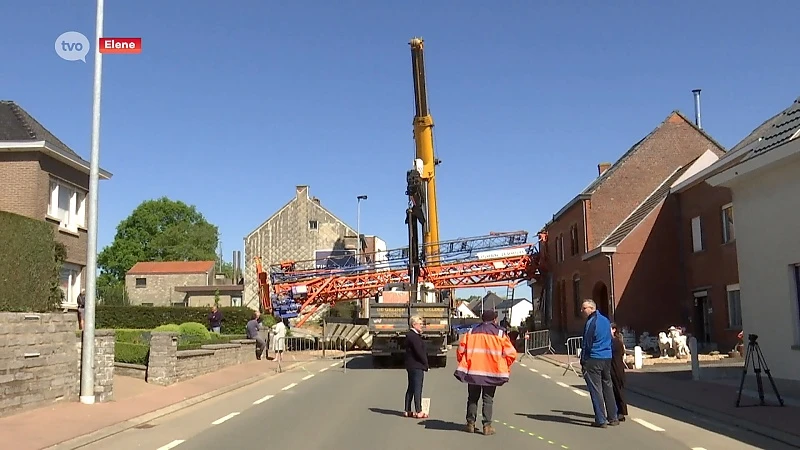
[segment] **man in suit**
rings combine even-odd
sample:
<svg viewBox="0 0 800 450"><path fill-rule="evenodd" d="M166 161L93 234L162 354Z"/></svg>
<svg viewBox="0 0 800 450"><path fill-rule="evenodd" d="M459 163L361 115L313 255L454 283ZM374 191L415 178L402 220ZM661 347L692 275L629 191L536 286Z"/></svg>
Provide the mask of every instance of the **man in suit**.
<svg viewBox="0 0 800 450"><path fill-rule="evenodd" d="M418 316L412 316L409 321L410 325L410 329L406 336L405 366L408 376L408 384L405 399L405 410L404 414L406 417L421 418L428 418L427 414L422 412L422 392L424 377L424 372L429 370L426 347L421 335L423 323L423 319ZM415 408L412 412L412 399Z"/></svg>

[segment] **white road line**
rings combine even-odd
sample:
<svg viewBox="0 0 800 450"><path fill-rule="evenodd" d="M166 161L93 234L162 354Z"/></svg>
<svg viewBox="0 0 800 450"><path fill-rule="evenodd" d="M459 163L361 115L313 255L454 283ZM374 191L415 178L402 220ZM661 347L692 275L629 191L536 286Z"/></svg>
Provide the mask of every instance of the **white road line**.
<svg viewBox="0 0 800 450"><path fill-rule="evenodd" d="M315 376L314 374L309 374L301 379L304 381L307 380Z"/></svg>
<svg viewBox="0 0 800 450"><path fill-rule="evenodd" d="M565 388L569 388L572 387L567 384L559 381L560 382L557 382L558 385Z"/></svg>
<svg viewBox="0 0 800 450"><path fill-rule="evenodd" d="M325 367L319 370L320 373L324 372L328 370L328 367Z"/></svg>
<svg viewBox="0 0 800 450"><path fill-rule="evenodd" d="M235 412L227 415L213 422L212 421L212 425L218 425L240 414L239 412Z"/></svg>
<svg viewBox="0 0 800 450"><path fill-rule="evenodd" d="M260 404L274 397L274 395L267 395L259 399L252 403L255 405L256 405Z"/></svg>
<svg viewBox="0 0 800 450"><path fill-rule="evenodd" d="M706 450L705 448L701 447L694 447L690 450Z"/></svg>
<svg viewBox="0 0 800 450"><path fill-rule="evenodd" d="M549 375L545 374L541 374L542 377L548 379L552 378Z"/></svg>
<svg viewBox="0 0 800 450"><path fill-rule="evenodd" d="M341 364L342 363L336 362L332 363L329 367L335 367Z"/></svg>
<svg viewBox="0 0 800 450"><path fill-rule="evenodd" d="M538 370L533 368L529 368L530 371L535 373L539 371Z"/></svg>
<svg viewBox="0 0 800 450"><path fill-rule="evenodd" d="M298 385L296 384L298 383L292 383L286 386L281 389L282 391L286 391Z"/></svg>
<svg viewBox="0 0 800 450"><path fill-rule="evenodd" d="M588 393L582 390L578 389L573 389L573 392L577 394L585 397L589 395Z"/></svg>
<svg viewBox="0 0 800 450"><path fill-rule="evenodd" d="M523 363L521 363L519 364L523 367L527 367L527 365Z"/></svg>
<svg viewBox="0 0 800 450"><path fill-rule="evenodd" d="M157 450L169 450L181 444L181 443L186 442L183 440L174 440L168 444L158 448Z"/></svg>
<svg viewBox="0 0 800 450"><path fill-rule="evenodd" d="M662 432L666 430L662 428L661 428L642 419L638 418L633 418L632 420L649 429L653 431Z"/></svg>

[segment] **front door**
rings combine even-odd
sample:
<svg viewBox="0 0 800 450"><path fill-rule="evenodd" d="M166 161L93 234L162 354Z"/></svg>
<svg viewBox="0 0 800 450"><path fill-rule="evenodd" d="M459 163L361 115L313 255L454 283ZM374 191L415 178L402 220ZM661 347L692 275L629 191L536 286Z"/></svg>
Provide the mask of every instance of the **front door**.
<svg viewBox="0 0 800 450"><path fill-rule="evenodd" d="M694 325L694 334L699 344L707 344L711 342L711 313L710 304L707 296L694 297L694 315L693 319Z"/></svg>

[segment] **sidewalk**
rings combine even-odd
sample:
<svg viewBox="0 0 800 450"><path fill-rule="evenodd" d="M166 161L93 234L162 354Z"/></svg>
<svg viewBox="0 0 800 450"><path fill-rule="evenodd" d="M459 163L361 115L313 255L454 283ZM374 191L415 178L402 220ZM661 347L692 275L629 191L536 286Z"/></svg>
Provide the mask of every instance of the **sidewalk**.
<svg viewBox="0 0 800 450"><path fill-rule="evenodd" d="M741 408L735 406L739 383L730 380L708 381L691 381L691 371L661 372L650 372L631 370L626 373L627 389L635 393L687 411L742 428L758 434L764 435L791 445L800 447L800 408L797 401L800 397L800 388L797 384L777 379L778 390L785 402L786 406L750 406L759 404L758 396L753 393L755 382L747 379L741 401ZM537 358L563 368L566 361L566 355L544 355ZM764 382L765 401L769 405L777 405L771 386L765 374L762 378Z"/></svg>
<svg viewBox="0 0 800 450"><path fill-rule="evenodd" d="M270 377L277 373L278 366L275 361L255 360L166 387L153 386L120 377L121 396L112 402L86 405L76 402L60 403L6 417L0 419L0 442L14 443L15 450L39 450L63 443L62 449L74 448L93 442L178 410ZM303 363L284 362L283 370L286 371Z"/></svg>

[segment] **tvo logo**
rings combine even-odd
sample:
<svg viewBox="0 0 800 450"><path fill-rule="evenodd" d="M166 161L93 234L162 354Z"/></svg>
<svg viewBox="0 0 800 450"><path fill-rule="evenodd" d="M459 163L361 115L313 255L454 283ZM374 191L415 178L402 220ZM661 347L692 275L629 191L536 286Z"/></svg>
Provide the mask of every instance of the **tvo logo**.
<svg viewBox="0 0 800 450"><path fill-rule="evenodd" d="M68 61L81 61L86 62L86 56L90 49L90 43L86 36L81 33L73 31L62 33L55 41L55 50L59 57Z"/></svg>

